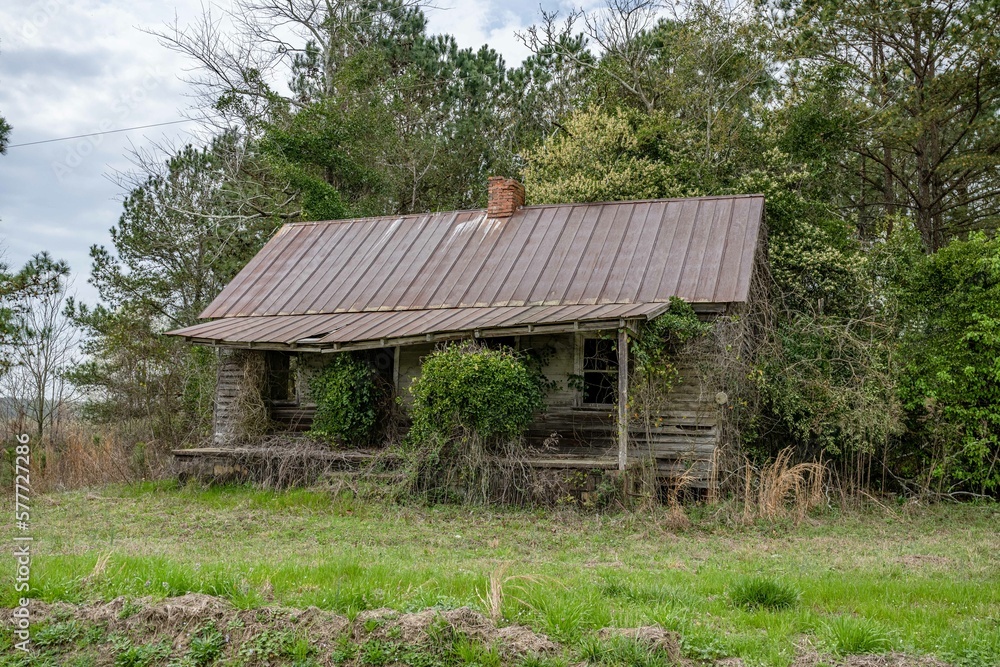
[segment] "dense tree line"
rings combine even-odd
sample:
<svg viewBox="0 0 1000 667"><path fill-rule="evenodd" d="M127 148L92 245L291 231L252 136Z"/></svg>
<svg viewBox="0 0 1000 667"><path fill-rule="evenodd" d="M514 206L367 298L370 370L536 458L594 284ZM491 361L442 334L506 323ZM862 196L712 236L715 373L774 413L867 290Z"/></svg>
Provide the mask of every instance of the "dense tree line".
<svg viewBox="0 0 1000 667"><path fill-rule="evenodd" d="M210 417L214 360L202 350L178 345L156 334L195 321L199 312L284 221L482 207L487 175L513 175L526 182L529 204L755 192L766 194L774 309L744 404L753 407L744 425L746 451L763 458L792 443L802 460L824 456L862 484L996 495L1000 488L1000 263L995 233L1000 217L1000 40L990 24L1000 8L995 0L761 0L746 4L709 0L610 0L596 10L543 15L519 37L532 53L520 66L510 68L492 48L460 49L451 35L429 35L424 12L409 0L238 0L224 23L211 15L191 26L173 25L156 32L164 46L191 57L203 108L216 133L205 147L184 147L163 161L140 157L120 219L112 231L113 248L94 247L91 280L102 296L99 307L71 304L70 314L84 331L86 359L69 377L89 395L90 418L131 428L134 437L167 445L204 434Z"/></svg>

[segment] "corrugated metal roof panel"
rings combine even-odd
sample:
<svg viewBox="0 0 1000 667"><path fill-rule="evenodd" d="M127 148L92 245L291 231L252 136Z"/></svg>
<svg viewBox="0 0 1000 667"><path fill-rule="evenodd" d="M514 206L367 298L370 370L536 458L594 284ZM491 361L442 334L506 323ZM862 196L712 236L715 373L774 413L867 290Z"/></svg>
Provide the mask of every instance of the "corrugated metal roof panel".
<svg viewBox="0 0 1000 667"><path fill-rule="evenodd" d="M279 315L224 318L173 331L170 335L225 344L261 344L290 345L308 339L310 344L320 346L396 339L433 334L446 334L467 332L479 329L494 329L579 322L583 323L609 320L646 318L661 313L667 306L663 303L568 306L488 307L307 315Z"/></svg>
<svg viewBox="0 0 1000 667"><path fill-rule="evenodd" d="M745 196L524 207L507 219L489 219L482 210L285 225L201 315L207 318L519 306L663 303L676 296L693 303L745 302L763 215L763 196Z"/></svg>

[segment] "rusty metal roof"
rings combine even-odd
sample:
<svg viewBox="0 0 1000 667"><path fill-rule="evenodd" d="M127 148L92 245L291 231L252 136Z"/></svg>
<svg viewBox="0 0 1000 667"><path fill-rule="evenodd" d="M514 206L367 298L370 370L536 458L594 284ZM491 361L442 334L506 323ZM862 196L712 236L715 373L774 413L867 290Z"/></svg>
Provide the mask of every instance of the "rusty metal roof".
<svg viewBox="0 0 1000 667"><path fill-rule="evenodd" d="M284 226L202 313L202 318L500 306L600 304L663 302L675 295L690 302L728 303L746 301L762 215L763 196L736 196L665 200L524 207L508 219L487 218L484 210L313 223L297 223Z"/></svg>
<svg viewBox="0 0 1000 667"><path fill-rule="evenodd" d="M552 330L551 325L561 325L568 330L577 329L584 330L602 326L617 326L619 321L653 317L666 309L668 304L649 303L616 305L493 307L305 315L289 315L224 318L174 331L170 334L202 342L215 342L221 344L253 344L263 346L285 346L333 348L361 341L371 341L377 344L383 341L425 337L433 333L435 339L459 333L476 331L485 336L518 328L540 332Z"/></svg>
<svg viewBox="0 0 1000 667"><path fill-rule="evenodd" d="M760 195L522 207L507 219L489 218L483 210L286 224L202 313L201 318L224 318L227 322L211 322L170 333L215 341L288 343L322 333L324 344L418 335L435 332L473 330L489 317L512 318L513 325L575 321L592 306L641 306L634 316L646 316L675 295L691 303L724 304L746 301L762 223L764 200ZM385 314L406 311L397 317L328 317L343 314Z"/></svg>

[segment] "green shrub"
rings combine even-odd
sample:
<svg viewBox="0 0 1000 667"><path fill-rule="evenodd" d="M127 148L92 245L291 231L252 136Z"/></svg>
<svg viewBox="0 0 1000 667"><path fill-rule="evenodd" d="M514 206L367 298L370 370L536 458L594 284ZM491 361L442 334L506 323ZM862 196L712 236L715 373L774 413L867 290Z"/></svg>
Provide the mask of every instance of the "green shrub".
<svg viewBox="0 0 1000 667"><path fill-rule="evenodd" d="M916 260L904 286L903 308L909 325L904 332L901 358L905 359L900 394L907 413L910 435L904 456L912 462L907 476L923 475L925 485L987 493L1000 492L1000 371L996 360L1000 357L1000 239L977 234L964 241L955 241L933 255Z"/></svg>
<svg viewBox="0 0 1000 667"><path fill-rule="evenodd" d="M84 634L80 624L75 620L54 623L43 627L37 630L32 637L32 641L36 646L45 647L69 643L74 641Z"/></svg>
<svg viewBox="0 0 1000 667"><path fill-rule="evenodd" d="M112 642L117 650L114 660L114 667L148 667L158 663L170 655L170 646L162 642L136 645L126 638L119 638Z"/></svg>
<svg viewBox="0 0 1000 667"><path fill-rule="evenodd" d="M884 652L890 648L889 639L884 629L873 621L862 617L840 616L826 623L825 630L826 638L833 652L840 655L870 654Z"/></svg>
<svg viewBox="0 0 1000 667"><path fill-rule="evenodd" d="M796 604L798 597L797 591L790 586L777 580L761 576L743 578L732 587L729 594L731 600L735 605L750 609L756 609L760 608L774 610L789 608Z"/></svg>
<svg viewBox="0 0 1000 667"><path fill-rule="evenodd" d="M490 349L468 343L448 346L433 353L424 361L421 374L410 386L415 401L411 412L413 424L408 440L411 444L432 441L436 435L450 440L463 428L486 442L511 440L520 436L543 405L543 392L536 377L516 352L507 348Z"/></svg>
<svg viewBox="0 0 1000 667"><path fill-rule="evenodd" d="M321 438L334 440L341 444L358 445L370 443L374 437L377 425L379 396L371 368L361 359L349 353L335 354L326 367L311 378L309 383L312 397L317 407L310 434Z"/></svg>
<svg viewBox="0 0 1000 667"><path fill-rule="evenodd" d="M189 651L189 656L192 663L197 667L204 667L213 663L217 658L221 656L225 643L225 637L215 628L208 628L200 634L191 639Z"/></svg>
<svg viewBox="0 0 1000 667"><path fill-rule="evenodd" d="M400 491L431 502L504 503L523 501L530 486L529 473L518 457L523 447L522 434L535 415L543 406L544 380L528 361L509 348L489 349L470 342L441 348L425 359L420 377L410 386L414 401L411 413L413 425L406 439L407 476Z"/></svg>
<svg viewBox="0 0 1000 667"><path fill-rule="evenodd" d="M764 422L757 430L760 436L752 451L760 461L772 458L793 442L797 461L814 460L820 457L847 460L859 453L869 455L883 448L901 429L901 411L896 393L897 370L894 359L895 343L884 335L886 327L860 318L856 321L837 315L800 313L777 324L770 341L760 358L760 375L756 380L765 409Z"/></svg>

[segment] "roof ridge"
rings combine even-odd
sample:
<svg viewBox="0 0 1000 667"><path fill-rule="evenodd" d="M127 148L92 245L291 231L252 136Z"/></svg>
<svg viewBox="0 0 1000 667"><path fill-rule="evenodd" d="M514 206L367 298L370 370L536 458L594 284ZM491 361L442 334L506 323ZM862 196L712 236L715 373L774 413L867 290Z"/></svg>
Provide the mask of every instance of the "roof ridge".
<svg viewBox="0 0 1000 667"><path fill-rule="evenodd" d="M584 207L629 204L678 202L679 201L757 198L764 198L764 193L748 193L744 194L720 195L709 195L693 197L672 197L648 199L611 200L592 202L570 202L523 205L517 210L569 207ZM474 208L470 209L451 209L427 212L400 214L390 214L311 221L298 221L283 223L284 227L345 223L378 220L392 220L415 219L428 216L448 215L464 213L487 213L487 208Z"/></svg>

